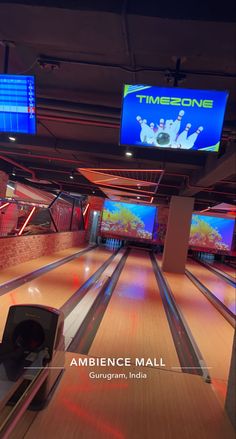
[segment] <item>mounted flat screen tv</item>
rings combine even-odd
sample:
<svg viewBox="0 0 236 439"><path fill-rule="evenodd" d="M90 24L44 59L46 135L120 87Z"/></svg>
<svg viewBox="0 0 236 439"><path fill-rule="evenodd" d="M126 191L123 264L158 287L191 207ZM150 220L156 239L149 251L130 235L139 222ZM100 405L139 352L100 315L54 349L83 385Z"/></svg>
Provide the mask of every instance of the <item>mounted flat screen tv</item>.
<svg viewBox="0 0 236 439"><path fill-rule="evenodd" d="M117 237L142 239L151 240L153 235L153 228L157 209L153 206L148 206L144 205L110 201L106 199L103 208L101 224L101 234L105 236L113 236Z"/></svg>
<svg viewBox="0 0 236 439"><path fill-rule="evenodd" d="M203 215L193 214L190 232L189 245L192 247L212 250L223 251L231 251L235 223L234 219L211 216Z"/></svg>
<svg viewBox="0 0 236 439"><path fill-rule="evenodd" d="M9 133L36 134L36 123L35 100L35 80L33 76L14 75L0 74L0 132Z"/></svg>
<svg viewBox="0 0 236 439"><path fill-rule="evenodd" d="M226 91L217 91L197 90L177 88L165 88L143 85L124 85L121 126L120 133L120 144L129 146L159 148L164 149L179 150L190 150L212 152L218 152L219 150L225 111L228 95Z"/></svg>

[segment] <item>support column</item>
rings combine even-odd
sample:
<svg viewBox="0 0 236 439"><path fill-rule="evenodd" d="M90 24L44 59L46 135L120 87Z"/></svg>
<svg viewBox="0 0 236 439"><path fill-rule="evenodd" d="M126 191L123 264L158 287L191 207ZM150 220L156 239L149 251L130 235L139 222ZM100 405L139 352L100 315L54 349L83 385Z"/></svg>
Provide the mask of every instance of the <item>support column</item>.
<svg viewBox="0 0 236 439"><path fill-rule="evenodd" d="M194 198L187 197L173 196L171 199L165 240L162 267L163 271L179 273L184 273L187 256L192 214L194 202Z"/></svg>
<svg viewBox="0 0 236 439"><path fill-rule="evenodd" d="M5 172L1 171L0 172L0 198L4 198L6 195L8 179L8 175Z"/></svg>
<svg viewBox="0 0 236 439"><path fill-rule="evenodd" d="M225 408L230 419L235 429L236 429L236 391L235 393L236 385L236 334L235 332L231 361L229 376L228 385L227 391Z"/></svg>

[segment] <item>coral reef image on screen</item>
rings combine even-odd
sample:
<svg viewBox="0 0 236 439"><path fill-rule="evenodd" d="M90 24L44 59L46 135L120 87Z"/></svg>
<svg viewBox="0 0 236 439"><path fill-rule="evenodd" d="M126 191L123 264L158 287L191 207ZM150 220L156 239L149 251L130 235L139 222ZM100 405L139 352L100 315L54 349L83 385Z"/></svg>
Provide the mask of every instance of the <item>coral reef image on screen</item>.
<svg viewBox="0 0 236 439"><path fill-rule="evenodd" d="M156 207L150 206L145 206L137 204L131 204L127 203L115 202L109 200L105 200L103 210L101 226L101 232L104 234L118 235L124 237L128 237L144 239L152 239L153 228L156 212Z"/></svg>
<svg viewBox="0 0 236 439"><path fill-rule="evenodd" d="M193 214L192 219L189 243L190 246L199 247L224 251L229 251L231 250L234 227L235 223L234 219L216 217L201 215Z"/></svg>

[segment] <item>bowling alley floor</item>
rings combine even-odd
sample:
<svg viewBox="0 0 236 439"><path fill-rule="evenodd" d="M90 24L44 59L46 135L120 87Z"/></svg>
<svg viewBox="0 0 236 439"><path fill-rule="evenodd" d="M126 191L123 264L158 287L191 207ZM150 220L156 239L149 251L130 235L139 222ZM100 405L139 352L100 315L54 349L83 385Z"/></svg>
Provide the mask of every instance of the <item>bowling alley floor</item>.
<svg viewBox="0 0 236 439"><path fill-rule="evenodd" d="M203 381L201 377L177 372L171 372L154 368L141 367L138 370L147 375L147 379L119 379L113 380L89 378L89 373L93 372L97 374L104 373L104 367L82 367L70 366L72 358L87 358L73 353L66 353L66 369L59 386L47 408L37 414L33 412L27 412L20 422L15 432L11 435L9 439L55 439L151 439L155 438L166 439L228 439L234 439L235 435L232 426L210 386ZM106 373L128 374L127 368L112 369L106 369Z"/></svg>
<svg viewBox="0 0 236 439"><path fill-rule="evenodd" d="M95 337L87 355L67 351L65 371L53 397L46 408L40 412L26 411L14 432L10 435L10 439L49 439L53 438L64 439L152 439L156 438L165 439L232 439L236 436L224 409L225 390L227 382L234 330L223 317L192 283L185 275L165 274L176 300L188 323L207 364L214 367L210 371L214 385L205 382L201 376L183 373L180 368L172 369L171 365L179 366L179 362L159 292L149 253L141 250L131 250L114 290ZM65 302L112 254L105 249L97 248L17 289L0 297L0 306L5 314L13 298L16 303L41 301L47 305L61 308ZM70 366L72 359L96 357L132 357L132 364L135 357L157 357L163 355L167 368L137 366L113 368L108 367ZM90 377L91 372L98 374L120 374L120 377ZM0 416L0 421L5 418L9 410L8 406ZM141 374L135 377L130 377L129 372Z"/></svg>

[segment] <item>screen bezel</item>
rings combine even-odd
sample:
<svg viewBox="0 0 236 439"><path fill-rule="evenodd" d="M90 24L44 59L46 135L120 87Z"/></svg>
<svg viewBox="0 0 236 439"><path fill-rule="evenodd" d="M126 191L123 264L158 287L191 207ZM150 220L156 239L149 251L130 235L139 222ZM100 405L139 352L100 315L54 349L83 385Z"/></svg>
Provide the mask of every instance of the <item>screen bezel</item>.
<svg viewBox="0 0 236 439"><path fill-rule="evenodd" d="M217 92L221 91L226 93L226 102L223 115L223 120L220 135L220 143L218 151L195 150L191 149L164 147L148 145L143 146L139 145L121 143L121 137L122 127L124 108L123 101L124 103L124 93L126 85L140 85L148 87L165 88L169 88L167 87L157 86L153 85L141 84L123 84L123 88L121 108L121 114L120 125L119 138L118 142L120 146L128 148L135 148L144 150L161 151L159 150L166 151L170 151L179 153L179 152L183 153L183 152L187 153L196 154L214 154L216 155L220 153L222 148L221 142L222 140L222 135L225 118L226 108L229 96L229 90L207 90L188 88L184 88L184 90L197 91L195 90L202 91ZM173 87L171 88L177 89L177 87Z"/></svg>
<svg viewBox="0 0 236 439"><path fill-rule="evenodd" d="M0 76L6 76L25 77L32 77L34 80L34 89L35 107L35 121L34 128L35 126L35 131L34 133L26 132L8 131L0 131L0 135L27 136L33 136L37 135L37 106L36 87L36 75L20 74L16 74L12 73L6 74L0 73Z"/></svg>
<svg viewBox="0 0 236 439"><path fill-rule="evenodd" d="M102 212L100 224L100 229L99 231L100 235L105 237L112 238L117 238L117 239L121 238L129 240L136 240L149 242L153 241L153 238L155 223L158 213L158 207L154 205L145 205L141 203L130 202L124 201L115 201L108 199L110 198L105 198L103 202ZM131 236L123 235L117 233L115 234L107 232L102 231L102 223L103 219L104 205L106 201L109 201L114 203L127 204L138 205L140 206L151 207L155 208L155 214L152 229L152 239L146 238L135 237Z"/></svg>

